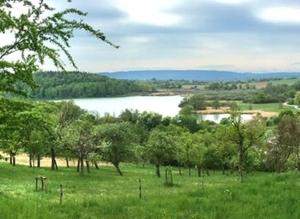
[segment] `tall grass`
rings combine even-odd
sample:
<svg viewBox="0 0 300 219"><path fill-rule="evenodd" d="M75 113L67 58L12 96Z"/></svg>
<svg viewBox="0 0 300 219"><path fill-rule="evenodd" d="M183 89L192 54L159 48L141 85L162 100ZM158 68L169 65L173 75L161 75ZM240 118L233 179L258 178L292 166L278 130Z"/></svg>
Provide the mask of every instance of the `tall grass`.
<svg viewBox="0 0 300 219"><path fill-rule="evenodd" d="M34 169L23 166L12 167L2 163L0 167L0 218L41 218L45 219L50 218L127 218L214 218L226 219L269 218L275 219L290 218L300 218L300 173L292 172L280 174L264 173L253 173L248 175L245 182L241 184L236 175L222 175L219 171L204 177L202 186L202 179L197 177L196 172L189 178L187 171L183 176L179 176L174 169L174 187L168 187L164 186L164 178L157 178L154 174L154 169L151 165L144 168L139 166L126 164L122 165L124 176L120 178L112 167L103 167L99 170L93 170L91 174L83 176L78 175L74 169L61 168L57 173L47 169ZM35 178L39 175L47 176L49 183L49 191L45 193L35 191ZM63 204L59 205L59 187L62 183L64 190ZM138 178L142 179L142 199L139 199Z"/></svg>

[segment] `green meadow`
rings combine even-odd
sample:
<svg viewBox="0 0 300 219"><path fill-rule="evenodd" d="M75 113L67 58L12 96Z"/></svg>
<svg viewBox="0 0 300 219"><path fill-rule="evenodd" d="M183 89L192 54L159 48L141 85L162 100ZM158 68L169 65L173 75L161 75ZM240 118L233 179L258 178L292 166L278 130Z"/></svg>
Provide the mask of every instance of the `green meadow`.
<svg viewBox="0 0 300 219"><path fill-rule="evenodd" d="M13 218L29 218L34 219L41 218L45 219L56 218L131 218L203 218L236 219L259 218L282 219L300 218L300 172L274 173L265 173L257 172L248 174L244 183L240 183L238 176L234 173L223 174L217 171L210 171L210 174L199 178L195 170L190 177L186 169L180 177L177 169L173 169L174 186L164 186L164 176L160 178L155 176L153 166L149 165L144 167L138 165L128 164L120 165L125 175L120 177L112 167L107 166L92 170L90 174L79 175L74 168L61 168L57 171L52 171L47 168L30 168L26 166L19 166L13 167L5 163L0 163L0 218L8 219ZM35 182L35 176L45 176L48 180L48 192L36 191ZM60 204L60 184L63 184L63 195L62 204ZM139 198L139 178L142 182L142 198Z"/></svg>

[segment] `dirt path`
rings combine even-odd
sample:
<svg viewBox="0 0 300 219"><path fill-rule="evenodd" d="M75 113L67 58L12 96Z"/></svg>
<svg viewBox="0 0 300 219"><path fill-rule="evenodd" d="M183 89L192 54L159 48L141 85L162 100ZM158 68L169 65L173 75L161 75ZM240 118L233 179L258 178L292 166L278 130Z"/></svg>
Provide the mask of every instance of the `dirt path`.
<svg viewBox="0 0 300 219"><path fill-rule="evenodd" d="M21 153L23 154L18 154L16 157L16 164L19 165L29 165L29 158L27 154ZM41 167L51 167L51 158L49 157L43 157L41 161ZM66 163L65 159L59 158L56 159L58 167L66 167ZM77 165L77 160L69 160L69 165L72 167L76 167ZM0 155L6 158L7 162L9 162L9 155L0 152ZM99 162L98 165L101 166L112 166L108 163L102 162Z"/></svg>

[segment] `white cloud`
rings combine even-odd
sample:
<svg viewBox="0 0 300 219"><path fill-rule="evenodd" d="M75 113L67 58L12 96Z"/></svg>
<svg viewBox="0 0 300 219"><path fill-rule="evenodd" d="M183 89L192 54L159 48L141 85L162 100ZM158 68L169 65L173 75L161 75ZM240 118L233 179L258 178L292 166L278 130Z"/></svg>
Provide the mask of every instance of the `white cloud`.
<svg viewBox="0 0 300 219"><path fill-rule="evenodd" d="M154 41L154 39L150 37L138 36L136 37L127 37L126 40L130 41L128 42L137 43L149 43L153 41Z"/></svg>
<svg viewBox="0 0 300 219"><path fill-rule="evenodd" d="M219 3L226 4L240 4L248 2L248 0L213 0Z"/></svg>
<svg viewBox="0 0 300 219"><path fill-rule="evenodd" d="M171 26L180 23L182 18L178 15L170 12L170 10L178 4L178 0L118 0L118 4L116 5L119 9L127 14L130 22L140 23L159 26Z"/></svg>
<svg viewBox="0 0 300 219"><path fill-rule="evenodd" d="M258 14L258 17L266 21L276 23L283 23L300 24L300 8L295 8L280 6L282 7L272 7L264 9Z"/></svg>

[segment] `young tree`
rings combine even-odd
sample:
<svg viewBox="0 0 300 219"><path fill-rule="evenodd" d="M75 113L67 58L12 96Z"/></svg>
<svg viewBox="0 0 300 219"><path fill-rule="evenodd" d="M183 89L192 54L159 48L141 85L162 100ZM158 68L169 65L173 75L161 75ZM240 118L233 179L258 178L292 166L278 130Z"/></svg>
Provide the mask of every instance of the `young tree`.
<svg viewBox="0 0 300 219"><path fill-rule="evenodd" d="M58 142L56 143L60 144L59 151L61 155L65 157L66 162L66 166L69 167L69 157L73 155L72 154L69 147L64 144L67 144L67 141L63 141L65 140L62 136L66 129L68 129L71 124L75 121L84 113L82 109L76 105L71 101L66 102L62 101L64 102L59 103L59 109L57 126L56 130L57 132Z"/></svg>
<svg viewBox="0 0 300 219"><path fill-rule="evenodd" d="M237 109L232 108L230 116L230 121L231 123L229 127L228 134L229 139L232 143L236 145L237 149L238 159L238 168L241 182L243 182L245 169L245 164L248 150L252 147L260 145L265 133L265 125L263 120L259 116L249 122L243 122L240 111Z"/></svg>
<svg viewBox="0 0 300 219"><path fill-rule="evenodd" d="M298 91L295 95L294 100L294 104L298 105L299 107L300 105L300 91Z"/></svg>
<svg viewBox="0 0 300 219"><path fill-rule="evenodd" d="M300 164L300 157L299 153L300 141L300 123L296 116L292 114L287 114L282 116L276 129L275 130L275 135L269 143L269 148L267 156L268 160L268 164L272 167L271 168L278 172L282 171L286 168L286 164L291 156L294 154L296 159L296 166L299 170Z"/></svg>
<svg viewBox="0 0 300 219"><path fill-rule="evenodd" d="M185 132L179 139L177 153L178 154L177 157L178 161L188 168L189 172L189 176L191 176L191 169L195 163L194 163L192 158L193 156L194 150L193 152L194 143L196 143L192 140L194 140L192 134Z"/></svg>
<svg viewBox="0 0 300 219"><path fill-rule="evenodd" d="M10 99L0 98L0 147L3 152L7 153L10 157L10 164L15 165L16 163L16 156L18 152L22 147L21 140L21 133L20 133L22 125L21 121L18 117L18 113L23 111L30 110L33 106L29 103L25 101Z"/></svg>
<svg viewBox="0 0 300 219"><path fill-rule="evenodd" d="M109 124L104 124L97 127L96 132L97 137L98 135L98 144L100 144L102 153L102 157L107 161L112 163L116 169L118 173L122 176L123 174L119 166L121 162L133 160L135 152L133 145L139 141L138 137L135 132L134 128L131 124L124 122L119 123Z"/></svg>
<svg viewBox="0 0 300 219"><path fill-rule="evenodd" d="M77 167L77 171L84 175L84 168L86 163L86 169L88 173L90 172L89 155L96 150L94 130L94 125L92 120L90 116L86 114L82 114L80 118L74 121L68 128L64 130L62 137L62 142L78 159Z"/></svg>
<svg viewBox="0 0 300 219"><path fill-rule="evenodd" d="M77 9L72 8L59 12L45 3L45 0L39 0L36 5L33 1L25 0L2 0L0 3L0 32L11 38L12 41L0 47L0 91L21 93L24 94L16 85L18 83L26 84L32 88L36 87L32 74L39 70L39 65L44 63L45 59L50 59L56 67L65 70L65 66L59 55L63 53L71 64L76 68L76 64L68 50L70 41L73 36L74 31L79 30L83 30L90 33L98 39L114 47L119 48L108 41L102 32L93 28L93 27L81 20L73 19L77 16L82 17L88 15ZM18 57L15 61L11 61L11 55ZM23 8L16 13L14 8L19 8Z"/></svg>
<svg viewBox="0 0 300 219"><path fill-rule="evenodd" d="M17 114L17 118L19 119L20 123L20 142L25 151L29 154L29 164L32 168L35 156L39 153L42 155L41 151L45 151L52 147L55 141L56 136L55 135L53 123L50 116L42 112L36 105L35 107L28 111L21 112ZM43 137L43 142L38 142L42 139ZM48 143L43 145L46 141ZM49 145L48 142L52 142Z"/></svg>
<svg viewBox="0 0 300 219"><path fill-rule="evenodd" d="M159 178L161 176L160 171L160 166L164 164L166 162L172 159L176 156L176 150L177 146L176 137L170 132L165 131L158 128L156 129L155 129L151 132L149 137L148 142L145 148L147 154L151 162L153 162L156 168L156 174Z"/></svg>

